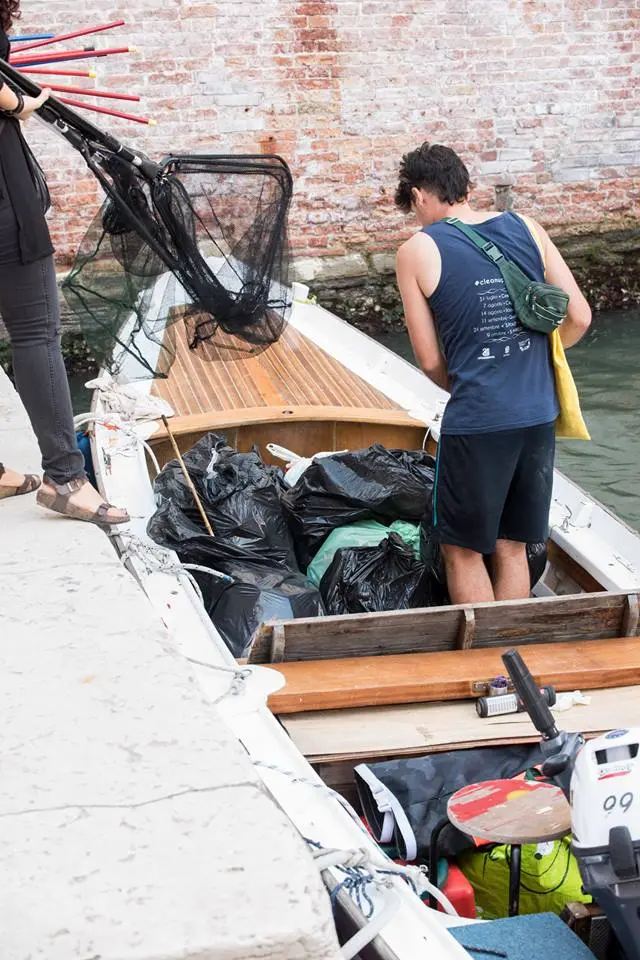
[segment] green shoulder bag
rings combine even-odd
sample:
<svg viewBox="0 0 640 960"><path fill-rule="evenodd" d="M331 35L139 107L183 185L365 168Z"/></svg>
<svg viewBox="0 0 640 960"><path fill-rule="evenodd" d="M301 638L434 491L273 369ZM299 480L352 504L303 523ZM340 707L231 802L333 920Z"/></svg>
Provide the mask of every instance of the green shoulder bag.
<svg viewBox="0 0 640 960"><path fill-rule="evenodd" d="M552 333L566 317L570 297L559 287L545 282L533 281L524 273L516 263L508 259L493 242L484 238L471 227L456 218L443 218L447 222L465 234L486 257L497 266L502 276L517 317L524 327L546 335Z"/></svg>

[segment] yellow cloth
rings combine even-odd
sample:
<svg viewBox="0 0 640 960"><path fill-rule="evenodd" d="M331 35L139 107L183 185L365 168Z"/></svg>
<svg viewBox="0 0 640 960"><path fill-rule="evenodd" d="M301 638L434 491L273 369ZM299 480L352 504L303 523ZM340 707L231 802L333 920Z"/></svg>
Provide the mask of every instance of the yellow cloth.
<svg viewBox="0 0 640 960"><path fill-rule="evenodd" d="M581 413L577 389L568 363L558 328L550 334L552 360L554 368L556 391L560 411L556 423L556 436L560 438L566 438L590 440L590 436ZM543 264L546 268L544 249L534 224L528 217L518 214L527 226L540 251Z"/></svg>

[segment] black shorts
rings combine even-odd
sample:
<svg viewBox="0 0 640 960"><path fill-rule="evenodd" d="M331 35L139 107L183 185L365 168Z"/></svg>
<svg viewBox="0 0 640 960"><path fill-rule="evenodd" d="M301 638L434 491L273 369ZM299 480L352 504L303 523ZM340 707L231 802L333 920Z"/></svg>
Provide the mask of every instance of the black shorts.
<svg viewBox="0 0 640 960"><path fill-rule="evenodd" d="M434 532L440 543L460 546L486 555L494 552L497 539L534 543L547 541L549 513L552 492L555 445L555 422L536 426L489 433L459 435L447 434L441 436L439 441L433 503Z"/></svg>

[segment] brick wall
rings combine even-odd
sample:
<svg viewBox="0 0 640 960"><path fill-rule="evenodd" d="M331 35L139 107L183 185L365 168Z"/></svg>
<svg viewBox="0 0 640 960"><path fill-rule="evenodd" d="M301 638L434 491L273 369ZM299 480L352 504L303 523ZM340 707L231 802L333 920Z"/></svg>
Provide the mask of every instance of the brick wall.
<svg viewBox="0 0 640 960"><path fill-rule="evenodd" d="M290 229L295 254L308 258L390 250L410 231L410 223L395 211L392 201L399 156L425 139L447 143L462 153L477 184L477 201L484 206L494 203L496 188L502 201L535 215L556 232L586 232L633 226L640 206L640 7L637 0L230 0L110 0L84 8L75 0L24 0L20 30L66 30L123 17L128 27L100 36L98 45L137 44L139 54L95 61L99 79L84 82L142 94L143 102L135 109L157 119L158 127L143 127L120 121L101 121L104 127L156 157L169 150L276 151L290 163L296 182ZM28 134L50 180L55 208L50 220L61 266L70 259L98 202L99 192L80 159L67 144L33 121Z"/></svg>

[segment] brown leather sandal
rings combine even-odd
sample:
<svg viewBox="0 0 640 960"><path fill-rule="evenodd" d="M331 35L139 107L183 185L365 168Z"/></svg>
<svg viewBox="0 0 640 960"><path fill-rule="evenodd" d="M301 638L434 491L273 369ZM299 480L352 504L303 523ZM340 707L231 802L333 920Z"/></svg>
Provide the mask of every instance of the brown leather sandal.
<svg viewBox="0 0 640 960"><path fill-rule="evenodd" d="M0 500L25 494L30 493L38 489L41 485L41 480L37 475L26 474L23 483L16 486L12 486L0 484ZM0 479L6 472L4 465L0 462Z"/></svg>
<svg viewBox="0 0 640 960"><path fill-rule="evenodd" d="M71 502L72 495L88 482L85 478L74 479L64 484L57 484L45 475L43 481L46 486L53 488L53 493L43 488L38 491L37 498L37 503L42 506L67 517L97 524L104 527L108 527L128 522L130 518L127 511L104 502L94 511Z"/></svg>

